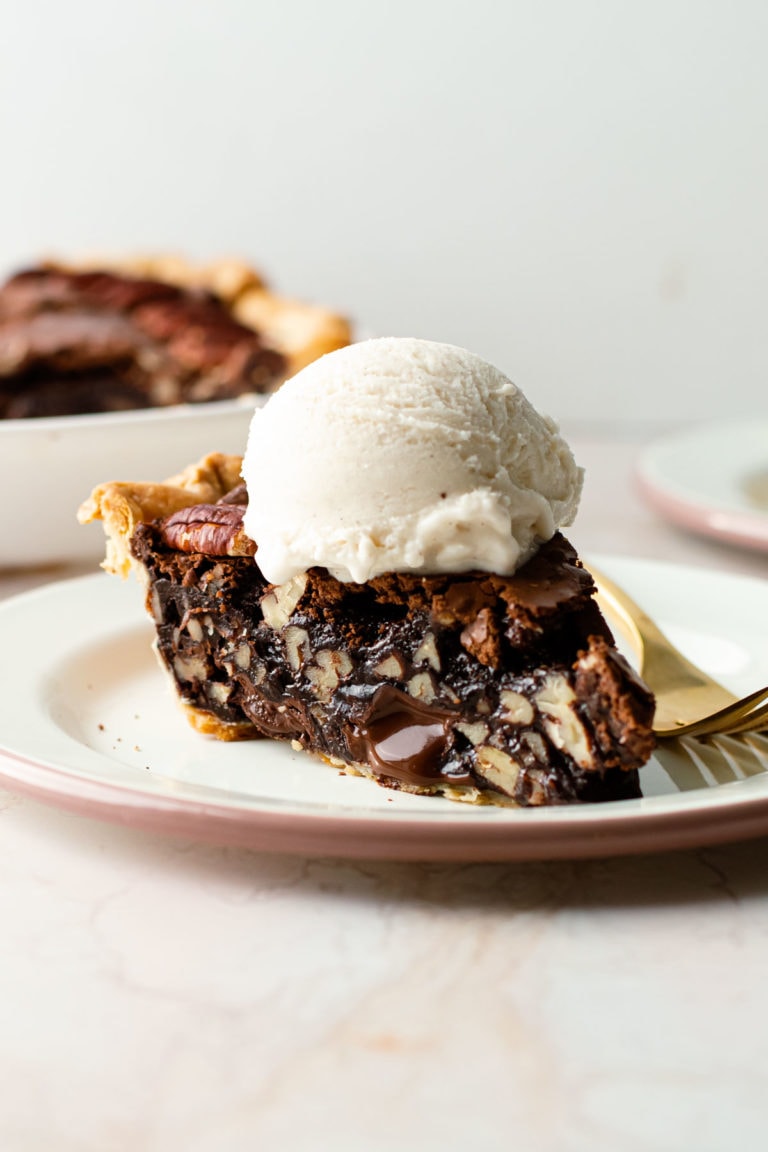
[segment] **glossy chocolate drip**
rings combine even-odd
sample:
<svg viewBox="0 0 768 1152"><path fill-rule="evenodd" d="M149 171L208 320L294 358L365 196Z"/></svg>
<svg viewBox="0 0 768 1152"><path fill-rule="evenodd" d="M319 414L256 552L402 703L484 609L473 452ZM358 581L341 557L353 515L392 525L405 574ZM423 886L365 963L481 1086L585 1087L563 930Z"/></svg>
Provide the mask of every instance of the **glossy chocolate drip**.
<svg viewBox="0 0 768 1152"><path fill-rule="evenodd" d="M346 736L352 758L367 763L378 774L416 785L433 782L436 778L448 776L456 783L471 783L471 775L464 770L452 775L450 770L451 722L455 714L442 709L426 706L390 685L383 685L376 693L364 720L352 728Z"/></svg>

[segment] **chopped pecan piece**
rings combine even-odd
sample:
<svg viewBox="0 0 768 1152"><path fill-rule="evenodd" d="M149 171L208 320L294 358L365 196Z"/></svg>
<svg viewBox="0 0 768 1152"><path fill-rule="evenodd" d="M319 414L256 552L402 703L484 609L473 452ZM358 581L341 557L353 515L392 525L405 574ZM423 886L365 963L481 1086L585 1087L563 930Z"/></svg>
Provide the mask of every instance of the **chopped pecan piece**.
<svg viewBox="0 0 768 1152"><path fill-rule="evenodd" d="M489 608L485 607L480 610L472 623L465 627L460 636L461 645L483 665L494 668L500 667L501 661L501 641L498 623Z"/></svg>
<svg viewBox="0 0 768 1152"><path fill-rule="evenodd" d="M247 505L248 501L248 496L245 483L240 483L222 496L218 503L234 505Z"/></svg>

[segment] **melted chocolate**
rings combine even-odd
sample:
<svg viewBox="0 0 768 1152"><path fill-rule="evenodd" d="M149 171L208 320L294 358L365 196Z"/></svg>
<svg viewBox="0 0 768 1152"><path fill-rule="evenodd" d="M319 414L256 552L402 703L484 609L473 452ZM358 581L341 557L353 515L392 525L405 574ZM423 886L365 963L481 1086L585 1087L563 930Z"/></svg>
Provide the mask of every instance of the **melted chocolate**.
<svg viewBox="0 0 768 1152"><path fill-rule="evenodd" d="M456 714L443 709L425 705L390 685L383 685L376 693L365 717L360 724L353 725L347 734L347 741L352 758L369 764L376 773L415 785L433 783L436 778L449 775L454 783L471 783L472 779L468 771L450 772L449 754L452 740L450 722Z"/></svg>

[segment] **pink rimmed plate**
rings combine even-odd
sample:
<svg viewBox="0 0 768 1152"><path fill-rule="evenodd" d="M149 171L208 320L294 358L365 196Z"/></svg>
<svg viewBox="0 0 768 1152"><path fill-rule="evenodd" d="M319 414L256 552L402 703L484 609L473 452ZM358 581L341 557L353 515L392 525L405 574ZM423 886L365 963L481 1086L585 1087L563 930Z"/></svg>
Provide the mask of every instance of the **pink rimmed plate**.
<svg viewBox="0 0 768 1152"><path fill-rule="evenodd" d="M768 551L768 418L700 424L680 430L653 442L643 451L638 461L636 474L640 490L648 502L669 521L692 532L757 551Z"/></svg>
<svg viewBox="0 0 768 1152"><path fill-rule="evenodd" d="M259 850L351 857L435 860L510 860L570 858L659 851L768 834L768 737L762 735L704 745L688 740L660 749L642 773L644 798L601 805L537 809L480 807L392 792L361 778L344 775L319 760L272 741L222 744L193 732L182 715L151 649L152 633L137 586L100 574L48 585L0 603L2 695L0 699L0 777L10 789L98 818ZM737 692L768 683L768 651L754 624L768 617L768 585L756 580L638 560L594 557L650 611L688 655Z"/></svg>

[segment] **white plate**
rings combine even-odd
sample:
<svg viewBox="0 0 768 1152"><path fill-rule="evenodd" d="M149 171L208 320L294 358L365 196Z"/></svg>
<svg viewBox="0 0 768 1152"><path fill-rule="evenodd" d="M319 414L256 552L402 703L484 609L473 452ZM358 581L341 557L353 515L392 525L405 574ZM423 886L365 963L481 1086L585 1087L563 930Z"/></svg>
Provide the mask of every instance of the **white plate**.
<svg viewBox="0 0 768 1152"><path fill-rule="evenodd" d="M264 397L246 396L234 400L123 412L0 421L0 488L5 494L0 517L0 570L101 558L104 551L104 535L100 525L79 526L76 517L78 507L96 485L109 480L160 480L179 471L211 451L243 453L254 405L264 402Z"/></svg>
<svg viewBox="0 0 768 1152"><path fill-rule="evenodd" d="M638 462L637 475L641 490L652 505L671 521L689 530L749 548L768 551L768 419L753 419L700 425L683 430L654 442L642 453Z"/></svg>
<svg viewBox="0 0 768 1152"><path fill-rule="evenodd" d="M661 750L642 772L644 799L594 805L541 809L476 808L446 800L396 793L361 778L343 775L321 761L274 742L219 743L193 732L174 703L173 693L150 648L153 633L137 585L98 575L51 585L0 604L0 673L6 690L0 699L0 775L10 786L72 809L118 821L260 849L348 856L472 860L555 858L655 851L768 833L768 738L760 736L705 745L687 740ZM754 623L768 616L768 587L760 581L647 562L601 557L598 562L643 603L691 657L739 693L768 682L768 650Z"/></svg>

